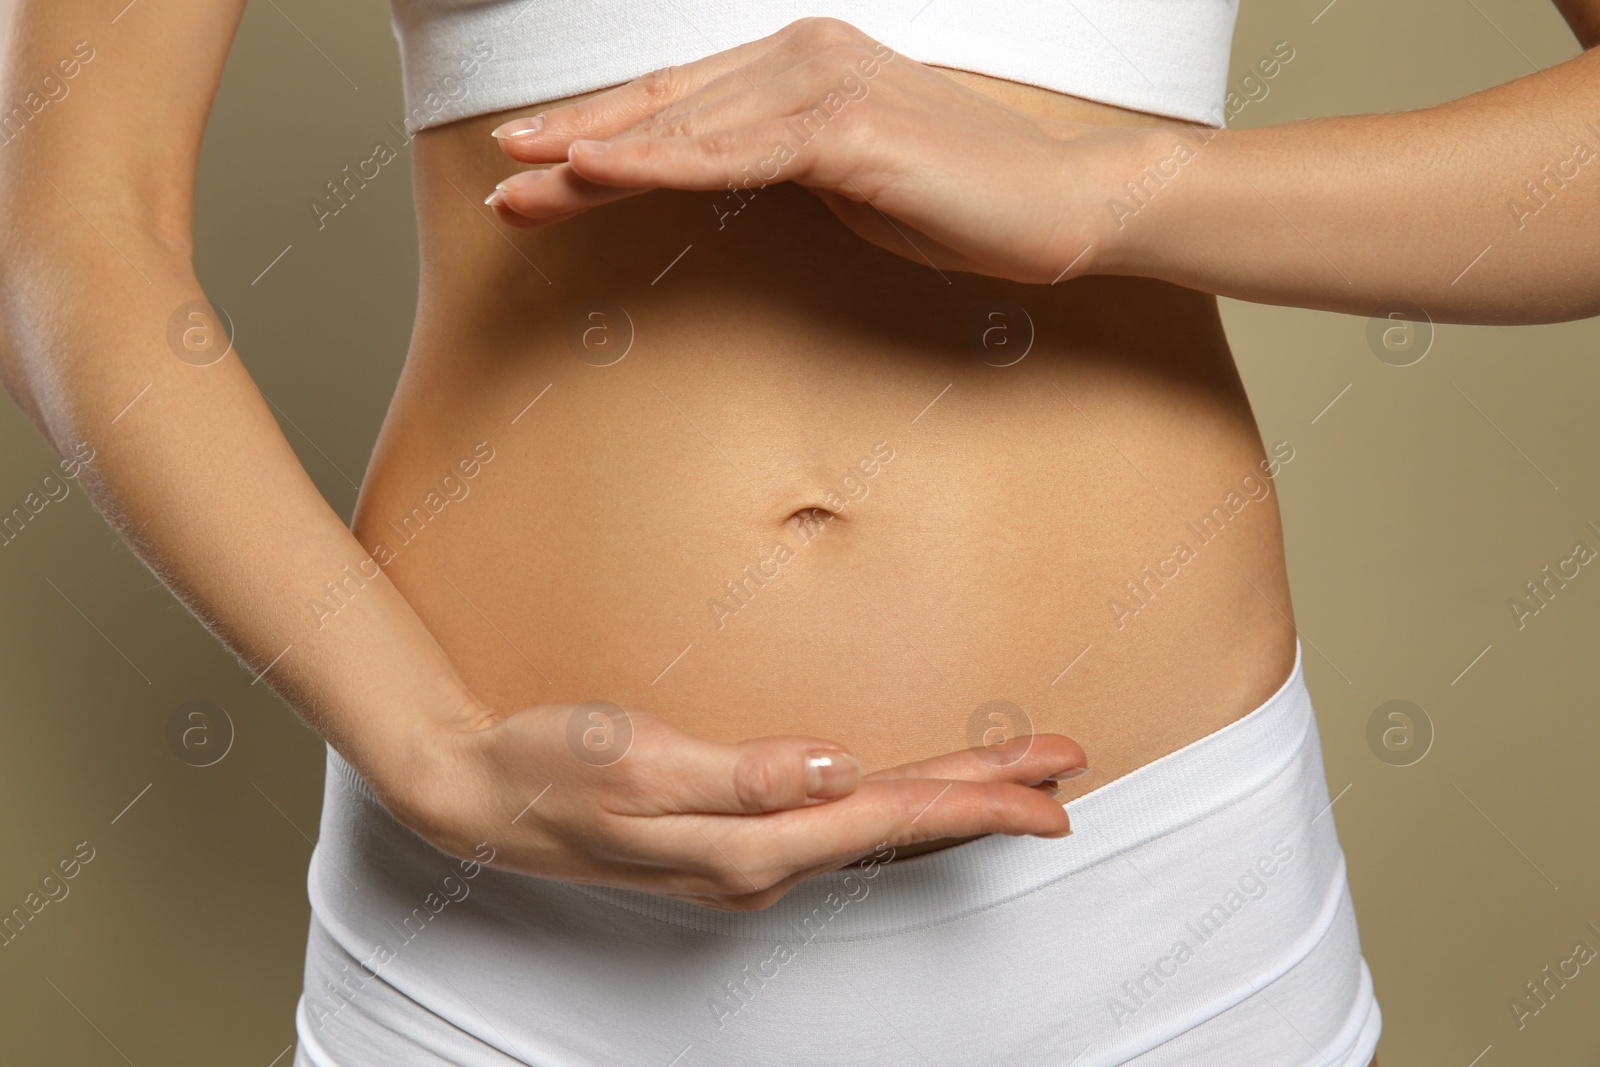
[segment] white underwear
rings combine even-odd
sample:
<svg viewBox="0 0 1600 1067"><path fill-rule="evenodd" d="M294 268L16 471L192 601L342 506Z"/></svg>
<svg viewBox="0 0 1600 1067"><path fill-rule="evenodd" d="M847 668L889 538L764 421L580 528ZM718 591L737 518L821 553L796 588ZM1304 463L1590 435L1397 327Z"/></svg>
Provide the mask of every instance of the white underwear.
<svg viewBox="0 0 1600 1067"><path fill-rule="evenodd" d="M308 877L312 914L295 1067L353 1067L370 1064L469 1067L667 1067L927 1064L1074 1067L1365 1067L1374 1055L1382 1021L1359 940L1298 650L1294 672L1277 693L1245 718L1068 804L1074 833L1062 840L992 836L930 854L808 879L764 912L728 913L632 891L588 888L501 872L443 856L390 818L346 763L330 749L320 840Z"/></svg>

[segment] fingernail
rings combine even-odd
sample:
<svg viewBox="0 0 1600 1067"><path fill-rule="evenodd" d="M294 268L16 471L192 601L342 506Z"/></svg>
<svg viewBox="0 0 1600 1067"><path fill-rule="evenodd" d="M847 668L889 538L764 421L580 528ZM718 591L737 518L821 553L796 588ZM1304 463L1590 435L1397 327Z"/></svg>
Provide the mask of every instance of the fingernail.
<svg viewBox="0 0 1600 1067"><path fill-rule="evenodd" d="M1048 777L1045 781L1060 782L1070 781L1089 773L1090 768L1086 766L1085 767L1075 768Z"/></svg>
<svg viewBox="0 0 1600 1067"><path fill-rule="evenodd" d="M1049 780L1041 784L1040 791L1051 797L1055 797L1060 795L1061 789Z"/></svg>
<svg viewBox="0 0 1600 1067"><path fill-rule="evenodd" d="M525 189L529 186L543 179L548 173L546 169L535 169L520 172L498 183L495 188L500 191L506 193L512 192L514 187Z"/></svg>
<svg viewBox="0 0 1600 1067"><path fill-rule="evenodd" d="M544 117L542 113L529 118L513 120L503 124L492 131L492 136L498 139L514 138L531 136L540 132L544 124Z"/></svg>
<svg viewBox="0 0 1600 1067"><path fill-rule="evenodd" d="M808 796L815 799L836 797L851 792L860 781L861 769L859 761L849 754L833 750L813 750L807 754L805 761L805 783Z"/></svg>
<svg viewBox="0 0 1600 1067"><path fill-rule="evenodd" d="M610 142L598 140L579 139L572 142L569 148L569 157L571 153L598 154L609 150L612 146Z"/></svg>
<svg viewBox="0 0 1600 1067"><path fill-rule="evenodd" d="M1058 839L1067 837L1071 835L1073 830L1069 829L1064 831L1032 835L1037 837L1051 839Z"/></svg>
<svg viewBox="0 0 1600 1067"><path fill-rule="evenodd" d="M498 187L484 200L485 204L492 207L499 207L505 200L505 192Z"/></svg>

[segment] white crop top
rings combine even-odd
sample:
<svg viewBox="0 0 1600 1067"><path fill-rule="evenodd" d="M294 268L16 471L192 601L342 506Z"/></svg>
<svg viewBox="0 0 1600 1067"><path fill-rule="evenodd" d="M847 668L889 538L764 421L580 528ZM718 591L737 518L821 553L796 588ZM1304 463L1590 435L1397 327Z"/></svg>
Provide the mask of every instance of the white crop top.
<svg viewBox="0 0 1600 1067"><path fill-rule="evenodd" d="M552 100L624 82L656 68L689 62L774 32L800 17L826 15L846 21L913 60L1014 81L1113 105L1220 127L1237 0L696 0L392 0L393 24L401 52L408 126L413 131L470 116Z"/></svg>

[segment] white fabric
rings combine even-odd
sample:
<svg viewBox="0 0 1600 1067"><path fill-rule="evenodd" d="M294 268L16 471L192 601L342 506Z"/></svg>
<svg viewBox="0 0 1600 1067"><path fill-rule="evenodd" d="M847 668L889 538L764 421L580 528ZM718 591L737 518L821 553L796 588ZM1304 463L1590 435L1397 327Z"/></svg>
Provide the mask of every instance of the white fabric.
<svg viewBox="0 0 1600 1067"><path fill-rule="evenodd" d="M330 750L322 835L308 878L313 914L296 1067L351 1067L368 1064L575 1067L628 1064L682 1067L924 1064L1074 1067L1367 1067L1382 1021L1360 947L1313 717L1297 654L1295 670L1279 692L1244 719L1068 804L1075 832L1060 840L993 836L928 855L807 880L765 912L729 913L630 891L576 887L452 861L392 821L347 764Z"/></svg>
<svg viewBox="0 0 1600 1067"><path fill-rule="evenodd" d="M841 18L916 61L984 74L1119 106L1220 126L1237 0L824 0L566 0L392 0L393 25L401 50L409 126L414 130L474 115L552 100L623 82L660 67L688 62L767 35L804 16Z"/></svg>

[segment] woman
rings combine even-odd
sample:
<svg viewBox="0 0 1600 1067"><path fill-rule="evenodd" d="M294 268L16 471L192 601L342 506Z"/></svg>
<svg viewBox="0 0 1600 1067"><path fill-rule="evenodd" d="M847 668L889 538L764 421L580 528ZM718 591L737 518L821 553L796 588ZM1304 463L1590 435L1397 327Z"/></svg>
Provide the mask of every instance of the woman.
<svg viewBox="0 0 1600 1067"><path fill-rule="evenodd" d="M1487 257L1496 168L1544 158L1531 105L1557 130L1595 96L1588 57L1562 67L1559 100L1531 79L1434 112L1219 134L1231 10L1166 6L1160 21L1077 7L1079 22L927 9L779 27L815 10L629 12L633 25L513 4L396 4L413 121L424 272L416 340L349 531L317 496L238 361L190 338L210 321L189 261L191 178L206 113L242 3L23 5L8 72L43 68L115 24L79 103L29 127L0 157L6 204L4 380L58 450L103 440L85 483L104 512L219 636L329 740L329 773L297 1063L685 1062L1365 1063L1379 1019L1359 949L1294 638L1271 476L1293 457L1293 442L1260 442L1207 292L1377 314L1398 294L1462 321L1532 321L1593 312L1583 272L1534 273L1541 257L1594 266L1577 227L1544 230ZM1417 174L1359 165L1467 136L1501 154ZM749 44L557 112L574 95L715 52L707 34ZM522 166L557 165L505 184L488 215L475 201ZM1377 186L1353 227L1341 190ZM570 145L634 130L603 153ZM1595 16L1569 7L1586 44Z"/></svg>

